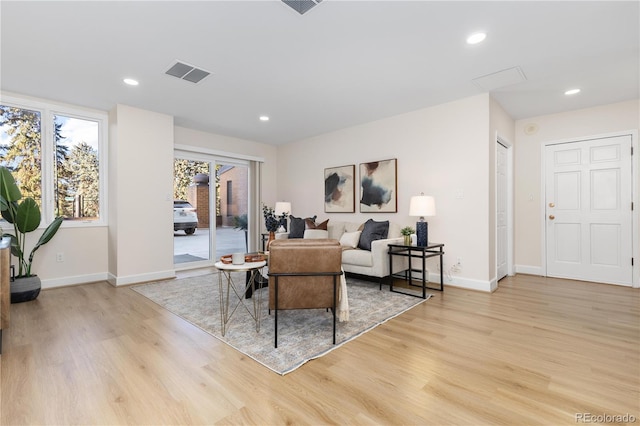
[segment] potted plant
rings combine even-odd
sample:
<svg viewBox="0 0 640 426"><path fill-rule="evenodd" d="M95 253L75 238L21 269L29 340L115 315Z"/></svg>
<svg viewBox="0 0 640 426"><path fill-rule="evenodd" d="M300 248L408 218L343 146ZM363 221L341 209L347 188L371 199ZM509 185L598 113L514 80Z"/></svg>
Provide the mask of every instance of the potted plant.
<svg viewBox="0 0 640 426"><path fill-rule="evenodd" d="M0 166L0 209L2 217L9 223L13 225L14 234L3 234L2 237L11 237L11 252L18 260L18 273L11 285L11 302L15 303L33 300L38 297L41 287L40 277L32 273L32 265L35 252L43 245L50 241L58 230L64 217L57 217L44 231L27 257L25 257L26 241L26 234L36 230L40 224L41 218L40 208L34 199L30 197L23 199L20 191L11 172L5 166Z"/></svg>
<svg viewBox="0 0 640 426"><path fill-rule="evenodd" d="M401 233L404 237L404 245L411 245L411 236L415 231L412 227L408 226L405 227L401 229Z"/></svg>
<svg viewBox="0 0 640 426"><path fill-rule="evenodd" d="M275 233L278 228L282 222L288 217L288 213L286 211L280 215L276 215L274 209L263 204L263 214L265 221L265 225L266 229L269 233L269 237L266 245L266 249L268 252L268 247L271 242L275 239Z"/></svg>
<svg viewBox="0 0 640 426"><path fill-rule="evenodd" d="M243 214L241 215L237 215L233 217L234 225L234 229L244 231L245 237L245 242L246 250L248 250L248 219L247 214Z"/></svg>

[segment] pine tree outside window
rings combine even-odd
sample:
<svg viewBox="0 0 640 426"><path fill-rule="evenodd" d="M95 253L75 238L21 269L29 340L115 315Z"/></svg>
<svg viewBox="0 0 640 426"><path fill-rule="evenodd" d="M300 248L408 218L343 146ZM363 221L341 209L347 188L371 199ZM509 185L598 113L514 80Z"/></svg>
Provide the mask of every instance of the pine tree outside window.
<svg viewBox="0 0 640 426"><path fill-rule="evenodd" d="M105 173L100 158L105 156L107 117L105 113L96 113L35 101L3 97L0 107L0 164L9 168L16 179L24 196L32 196L40 206L43 213L43 225L50 223L54 217L63 216L67 227L84 224L105 225L104 216Z"/></svg>

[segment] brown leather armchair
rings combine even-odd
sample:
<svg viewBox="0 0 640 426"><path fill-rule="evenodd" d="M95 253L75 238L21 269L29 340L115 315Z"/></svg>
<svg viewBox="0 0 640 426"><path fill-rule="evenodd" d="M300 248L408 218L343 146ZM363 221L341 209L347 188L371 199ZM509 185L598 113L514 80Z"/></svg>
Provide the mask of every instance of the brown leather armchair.
<svg viewBox="0 0 640 426"><path fill-rule="evenodd" d="M336 316L336 308L340 290L340 284L342 248L337 240L327 239L286 239L274 240L269 247L269 311L274 310L275 314L274 343L277 349L277 338L278 310L287 309L302 309L331 308L333 315L333 344L335 344Z"/></svg>

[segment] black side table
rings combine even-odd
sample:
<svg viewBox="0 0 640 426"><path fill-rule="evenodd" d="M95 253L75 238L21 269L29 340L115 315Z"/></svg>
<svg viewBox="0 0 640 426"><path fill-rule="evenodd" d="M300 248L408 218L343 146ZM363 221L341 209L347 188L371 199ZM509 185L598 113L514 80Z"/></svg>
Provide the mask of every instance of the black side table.
<svg viewBox="0 0 640 426"><path fill-rule="evenodd" d="M426 298L426 289L444 291L443 282L443 266L444 244L440 243L434 243L430 242L425 246L420 246L396 244L388 244L388 250L391 280L390 287L390 291L417 297L421 296L394 290L393 285L393 277L405 279L410 286L417 286L412 281L411 276L413 271L422 272L422 299ZM426 270L426 258L439 256L440 260L440 287L427 287ZM409 268L403 271L393 272L393 256L401 256L409 258ZM411 258L418 258L422 259L421 269L413 269L411 265Z"/></svg>

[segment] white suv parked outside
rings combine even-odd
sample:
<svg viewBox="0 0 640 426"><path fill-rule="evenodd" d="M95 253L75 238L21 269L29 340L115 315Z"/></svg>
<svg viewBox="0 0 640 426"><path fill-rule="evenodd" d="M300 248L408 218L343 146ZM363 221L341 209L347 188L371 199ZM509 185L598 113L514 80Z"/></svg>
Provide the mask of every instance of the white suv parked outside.
<svg viewBox="0 0 640 426"><path fill-rule="evenodd" d="M187 235L191 235L195 233L198 221L197 217L196 210L189 202L182 200L174 200L174 231L184 230Z"/></svg>

